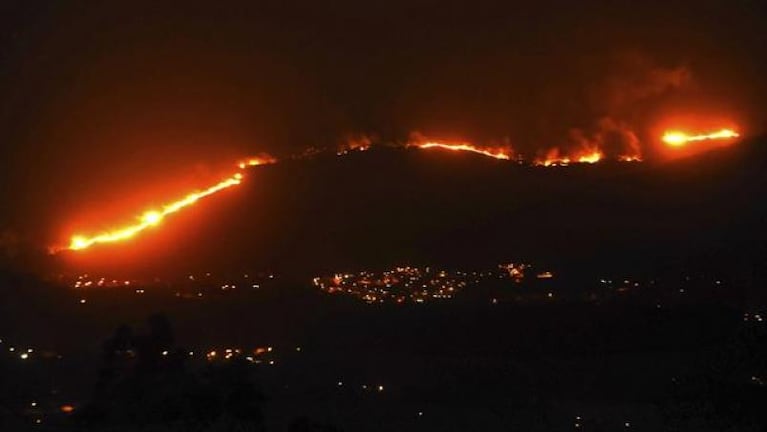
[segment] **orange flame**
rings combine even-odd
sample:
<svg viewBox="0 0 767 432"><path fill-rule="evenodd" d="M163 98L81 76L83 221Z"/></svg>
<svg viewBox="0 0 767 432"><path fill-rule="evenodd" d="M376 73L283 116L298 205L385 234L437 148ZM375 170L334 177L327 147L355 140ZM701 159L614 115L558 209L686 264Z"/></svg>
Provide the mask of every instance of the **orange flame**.
<svg viewBox="0 0 767 432"><path fill-rule="evenodd" d="M584 163L593 164L602 160L604 156L603 152L599 149L595 147L573 152L571 155L563 155L558 148L555 147L549 150L544 157L535 159L532 163L535 165L548 167L553 166L565 166L574 163Z"/></svg>
<svg viewBox="0 0 767 432"><path fill-rule="evenodd" d="M618 161L623 162L641 162L642 160L641 156L634 154L636 155L631 155L625 154L627 155L619 155L618 157Z"/></svg>
<svg viewBox="0 0 767 432"><path fill-rule="evenodd" d="M52 253L64 249L76 251L86 249L97 244L118 242L129 239L151 227L159 225L168 216L196 203L200 199L241 183L244 174L237 172L222 181L204 190L191 193L181 199L167 204L158 209L148 210L139 216L136 223L92 236L80 235L72 236L68 247L52 247ZM532 164L542 166L559 166L574 163L585 163L594 164L604 159L604 154L598 146L585 146L569 155L562 154L558 148L553 148L547 152L545 157L535 159ZM479 147L467 142L456 142L427 141L409 145L424 149L436 148L453 151L466 151L501 160L510 160L514 151L509 147ZM737 137L738 134L727 128L713 134L689 136L681 132L668 132L663 139L672 145L691 141ZM265 154L239 161L235 165L241 169L250 167L276 163L277 159ZM355 150L367 150L370 146L371 140L366 138L344 148ZM626 162L641 161L641 157L637 154L619 156L618 160Z"/></svg>
<svg viewBox="0 0 767 432"><path fill-rule="evenodd" d="M663 142L672 147L681 147L690 142L709 140L725 140L739 137L740 135L736 132L730 129L721 129L721 130L707 134L691 135L678 130L674 130L668 131L663 135L662 140Z"/></svg>
<svg viewBox="0 0 767 432"><path fill-rule="evenodd" d="M268 155L263 155L259 157L254 157L240 161L237 165L241 170L247 167L257 166L276 163L278 160Z"/></svg>
<svg viewBox="0 0 767 432"><path fill-rule="evenodd" d="M237 172L229 177L206 189L191 193L180 199L169 203L158 209L148 210L138 217L136 223L110 231L91 236L77 234L71 237L69 245L65 249L76 251L86 249L96 244L117 242L129 239L149 228L158 225L168 216L194 204L201 199L233 186L239 185L243 179L243 173ZM276 163L276 159L268 155L263 155L242 160L236 164L241 169L248 167Z"/></svg>
<svg viewBox="0 0 767 432"><path fill-rule="evenodd" d="M493 149L495 148L481 148L468 143L457 143L453 144L447 143L431 141L415 145L418 147L423 149L438 148L454 151L465 151L472 152L497 159L504 160L509 160L511 157L509 152L501 148Z"/></svg>
<svg viewBox="0 0 767 432"><path fill-rule="evenodd" d="M602 159L603 155L601 151L597 149L588 152L577 157L577 161L580 163L588 163L592 164L598 162Z"/></svg>
<svg viewBox="0 0 767 432"><path fill-rule="evenodd" d="M538 158L533 161L534 166L535 165L548 167L553 166L565 166L571 164L571 159L567 156L561 155L559 149L555 147L549 150L543 158Z"/></svg>
<svg viewBox="0 0 767 432"><path fill-rule="evenodd" d="M243 177L242 173L236 173L230 177L204 190L192 193L179 200L170 203L163 206L161 210L152 210L144 212L138 219L137 223L111 231L92 236L78 235L72 236L68 248L70 250L80 250L88 248L95 244L116 242L128 239L149 228L160 224L166 216L179 211L184 208L192 205L202 198L208 196L235 185L239 185Z"/></svg>
<svg viewBox="0 0 767 432"><path fill-rule="evenodd" d="M566 166L570 164L571 160L566 157L554 157L556 158L537 159L534 163L535 165L548 167L555 166Z"/></svg>
<svg viewBox="0 0 767 432"><path fill-rule="evenodd" d="M571 152L569 155L563 154L559 148L552 148L542 157L536 158L532 163L533 165L546 167L557 166L566 166L573 163L594 164L599 162L605 159L605 153L599 148L595 146ZM617 156L617 161L622 162L641 162L643 158L637 153L633 154L625 154Z"/></svg>
<svg viewBox="0 0 767 432"><path fill-rule="evenodd" d="M357 136L349 137L346 143L340 145L336 152L337 156L342 156L347 154L353 151L366 151L370 149L374 141L369 137L364 135Z"/></svg>

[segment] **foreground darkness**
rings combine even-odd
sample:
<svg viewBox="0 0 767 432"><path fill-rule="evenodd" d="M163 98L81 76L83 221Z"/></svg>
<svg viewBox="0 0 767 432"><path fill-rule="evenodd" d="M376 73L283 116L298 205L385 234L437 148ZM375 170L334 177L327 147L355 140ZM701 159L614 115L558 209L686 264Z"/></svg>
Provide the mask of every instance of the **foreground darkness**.
<svg viewBox="0 0 767 432"><path fill-rule="evenodd" d="M11 321L12 337L6 337L4 346L36 347L30 359L21 361L16 353L2 353L4 429L31 427L44 430L135 430L143 426L156 430L216 430L211 424L265 425L266 430L285 430L302 417L343 430L572 430L577 422L589 430L616 430L629 421L634 430L759 430L765 423L763 411L766 331L764 322L744 321L743 310L726 304L733 301L728 295L713 299L698 295L697 288L658 309L647 292L597 302L567 301L493 304L468 292L446 303L419 305L370 305L279 282L260 291L215 295L204 300L181 300L160 290L138 297L130 291L93 292L82 306L76 293L23 280L5 281L25 290L12 296L4 291L4 322L12 311L24 310ZM249 350L262 346L274 349L260 356L261 364L246 363L244 356L208 363L202 354L214 348L222 358L227 347ZM175 341L162 329L148 339L146 317L161 310L171 323ZM122 323L133 326L139 337L107 340ZM128 361L114 351L121 341L140 354ZM73 404L77 410L69 416L56 412L62 404ZM254 397L238 388L253 383ZM59 324L40 328L40 317ZM35 418L44 418L45 425L33 426ZM63 356L47 358L46 350Z"/></svg>
<svg viewBox="0 0 767 432"><path fill-rule="evenodd" d="M690 430L763 431L767 372L764 254L764 140L750 140L725 149L670 163L531 169L464 155L380 149L341 158L326 157L259 168L237 193L216 198L216 206L199 206L132 245L131 251L104 249L99 257L22 257L35 272L25 273L9 261L0 283L0 380L0 426L5 430L442 430ZM323 293L311 285L311 277L337 272L378 270L406 264L472 271L519 259L553 271L554 279L527 288L491 281L459 291L453 299L417 304L366 304L353 297ZM185 275L259 273L259 287L224 291L215 286L199 298ZM84 272L151 281L144 286L72 289L58 275ZM627 291L599 288L601 278L643 281ZM28 346L35 348L26 360L19 357ZM243 350L225 360L226 348ZM273 348L256 355L256 347ZM60 412L69 403L73 413Z"/></svg>

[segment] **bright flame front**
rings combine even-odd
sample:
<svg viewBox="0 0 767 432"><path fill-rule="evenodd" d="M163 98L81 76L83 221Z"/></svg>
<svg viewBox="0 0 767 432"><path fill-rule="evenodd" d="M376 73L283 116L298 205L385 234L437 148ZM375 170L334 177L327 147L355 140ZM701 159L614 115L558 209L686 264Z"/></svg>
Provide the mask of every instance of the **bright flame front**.
<svg viewBox="0 0 767 432"><path fill-rule="evenodd" d="M681 147L691 142L710 140L725 140L739 137L740 135L732 129L722 129L718 131L706 134L691 135L682 131L676 130L667 131L662 137L662 141L668 145L674 147Z"/></svg>
<svg viewBox="0 0 767 432"><path fill-rule="evenodd" d="M97 244L118 242L129 239L149 228L161 224L167 216L194 204L200 199L241 183L244 175L240 172L236 172L229 177L206 189L191 193L180 199L169 203L158 209L151 209L141 214L135 223L96 235L75 235L71 237L69 246L60 248L51 248L55 251L63 249L74 250L83 250ZM602 161L607 157L601 147L595 144L579 146L579 148L564 152L558 148L551 148L544 155L533 160L531 165L542 166L561 166L575 163L592 164ZM427 141L421 138L406 145L426 149L440 149L458 152L470 152L501 160L511 160L514 153L510 147L480 147L467 142ZM690 142L709 140L725 140L740 137L739 133L731 129L722 129L713 133L695 135L676 130L667 131L662 137L662 141L671 147L681 147ZM277 159L265 154L238 161L235 165L241 169L268 164L276 163ZM367 150L371 144L370 139L366 138L347 146L337 154L345 154L350 150ZM634 153L618 155L617 160L623 162L637 162L643 160L637 149ZM518 156L517 161L523 161Z"/></svg>
<svg viewBox="0 0 767 432"><path fill-rule="evenodd" d="M468 143L457 143L453 144L440 142L427 142L420 144L416 144L417 147L424 149L437 148L455 151L465 151L472 152L497 159L504 160L509 160L511 157L510 152L502 149L485 148L477 147Z"/></svg>
<svg viewBox="0 0 767 432"><path fill-rule="evenodd" d="M68 249L73 250L80 250L88 248L96 244L116 242L132 238L139 233L153 226L160 224L166 216L179 211L184 208L192 205L200 199L241 183L243 176L241 173L235 173L234 175L204 190L191 193L179 200L166 204L159 210L153 210L147 211L140 216L137 223L93 236L77 235L72 236Z"/></svg>
<svg viewBox="0 0 767 432"><path fill-rule="evenodd" d="M589 146L580 149L572 150L567 154L564 154L559 148L555 147L546 152L545 156L537 158L533 161L533 165L546 167L557 166L564 166L572 164L570 163L593 164L602 161L605 157L602 150L596 146Z"/></svg>
<svg viewBox="0 0 767 432"><path fill-rule="evenodd" d="M249 158L238 162L237 166L241 169L245 169L246 167L250 167L263 165L276 163L277 161L276 159L268 155L261 155L263 156Z"/></svg>
<svg viewBox="0 0 767 432"><path fill-rule="evenodd" d="M158 225L168 216L194 204L199 200L233 186L239 185L244 177L242 173L236 172L229 177L206 189L191 193L180 199L169 203L158 209L148 210L137 218L137 222L114 230L91 236L81 235L75 235L71 237L69 245L63 249L76 250L86 249L96 244L117 242L129 239L149 228ZM276 163L277 159L265 154L258 157L253 157L238 162L237 166L242 169L255 166ZM60 250L58 247L52 250Z"/></svg>

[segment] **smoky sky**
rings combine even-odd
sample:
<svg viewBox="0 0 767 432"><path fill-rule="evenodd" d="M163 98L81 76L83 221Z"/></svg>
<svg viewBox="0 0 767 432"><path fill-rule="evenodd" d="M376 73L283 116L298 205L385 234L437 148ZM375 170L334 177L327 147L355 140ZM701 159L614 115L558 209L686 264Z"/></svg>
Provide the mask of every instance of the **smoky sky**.
<svg viewBox="0 0 767 432"><path fill-rule="evenodd" d="M649 141L653 124L668 115L699 111L704 115L731 117L751 133L763 133L764 100L767 90L764 80L765 16L758 1L711 1L499 2L395 1L371 2L347 1L325 2L85 2L7 1L0 6L0 131L2 139L4 226L11 230L56 232L58 223L122 195L139 202L144 190L172 190L197 178L205 178L241 156L265 151L283 156L310 147L334 146L352 134L373 135L384 141L402 141L415 131L430 136L466 139L486 143L505 142L524 152L586 140L628 143Z"/></svg>

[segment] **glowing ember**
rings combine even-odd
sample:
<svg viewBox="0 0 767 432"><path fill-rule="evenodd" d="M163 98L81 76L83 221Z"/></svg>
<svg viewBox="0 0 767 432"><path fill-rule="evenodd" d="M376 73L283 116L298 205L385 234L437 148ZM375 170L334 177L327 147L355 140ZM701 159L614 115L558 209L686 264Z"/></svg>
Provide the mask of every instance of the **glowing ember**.
<svg viewBox="0 0 767 432"><path fill-rule="evenodd" d="M533 165L546 167L559 166L566 166L574 163L587 164L593 164L605 160L605 153L599 147L593 146L570 151L566 154L556 147L548 150L544 156L536 158L532 163ZM620 162L640 162L642 159L638 152L634 154L626 154L617 156L616 160Z"/></svg>
<svg viewBox="0 0 767 432"><path fill-rule="evenodd" d="M540 160L536 160L534 163L537 165L548 167L553 166L565 166L570 164L570 159L566 157L558 157L554 158L548 158Z"/></svg>
<svg viewBox="0 0 767 432"><path fill-rule="evenodd" d="M266 155L262 155L264 156L250 158L239 162L237 165L241 170L247 167L257 166L276 163L278 161L273 157Z"/></svg>
<svg viewBox="0 0 767 432"><path fill-rule="evenodd" d="M374 141L370 137L363 135L358 136L350 137L346 143L340 145L336 152L337 157L338 156L348 155L347 154L353 151L366 151L370 149Z"/></svg>
<svg viewBox="0 0 767 432"><path fill-rule="evenodd" d="M423 149L438 148L454 151L465 151L477 153L486 156L503 160L509 160L511 156L508 151L502 149L484 148L477 147L467 143L461 143L453 144L438 142L426 142L421 144L417 144L416 146Z"/></svg>
<svg viewBox="0 0 767 432"><path fill-rule="evenodd" d="M709 140L725 140L739 137L740 135L736 132L730 129L721 129L721 130L707 134L691 135L681 131L675 130L666 132L662 137L662 141L668 145L674 147L680 147L685 145L690 142Z"/></svg>
<svg viewBox="0 0 767 432"><path fill-rule="evenodd" d="M642 160L641 156L635 155L620 155L617 159L621 162L641 162Z"/></svg>
<svg viewBox="0 0 767 432"><path fill-rule="evenodd" d="M545 157L534 160L532 164L539 166L543 166L547 167L554 166L565 166L570 164L571 160L569 157L560 154L559 149L555 147L550 150L546 153Z"/></svg>

